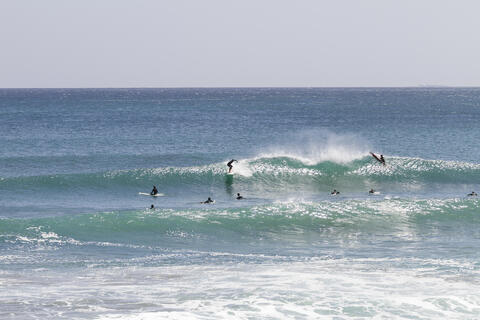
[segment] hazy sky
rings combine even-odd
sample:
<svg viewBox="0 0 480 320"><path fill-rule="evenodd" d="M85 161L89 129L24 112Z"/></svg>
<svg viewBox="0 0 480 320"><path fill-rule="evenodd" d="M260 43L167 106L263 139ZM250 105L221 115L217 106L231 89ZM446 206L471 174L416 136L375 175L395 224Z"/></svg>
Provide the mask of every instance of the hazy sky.
<svg viewBox="0 0 480 320"><path fill-rule="evenodd" d="M77 1L59 0L0 0L0 87L220 87L243 86L396 86L439 85L480 86L480 1L404 0L393 1L379 0L284 1L280 0L170 0L81 0Z"/></svg>

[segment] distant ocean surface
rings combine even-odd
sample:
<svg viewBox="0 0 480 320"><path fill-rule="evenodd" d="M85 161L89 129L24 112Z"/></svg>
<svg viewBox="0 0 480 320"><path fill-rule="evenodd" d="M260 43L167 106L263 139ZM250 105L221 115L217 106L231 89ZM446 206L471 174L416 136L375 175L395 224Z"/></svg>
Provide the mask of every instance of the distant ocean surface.
<svg viewBox="0 0 480 320"><path fill-rule="evenodd" d="M480 193L480 88L408 88L266 89L0 89L0 319L11 319L475 319L480 317L480 198L466 195L473 191ZM139 195L156 185L162 197ZM385 155L386 167L377 162L368 152ZM227 161L235 159L232 176L227 175ZM211 196L215 204L200 204ZM333 189L340 191L340 195L330 195ZM239 192L245 199L235 200Z"/></svg>

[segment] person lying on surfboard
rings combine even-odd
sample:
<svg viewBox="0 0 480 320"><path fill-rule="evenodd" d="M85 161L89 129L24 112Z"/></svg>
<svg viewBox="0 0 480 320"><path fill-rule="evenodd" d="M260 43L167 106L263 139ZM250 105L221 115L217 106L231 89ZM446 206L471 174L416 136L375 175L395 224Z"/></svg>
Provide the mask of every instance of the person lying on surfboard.
<svg viewBox="0 0 480 320"><path fill-rule="evenodd" d="M208 198L206 201L200 203L207 204L212 203L215 201L213 200L209 197Z"/></svg>
<svg viewBox="0 0 480 320"><path fill-rule="evenodd" d="M156 186L153 186L153 188L150 194L153 195L157 195L158 194L158 190L157 190Z"/></svg>
<svg viewBox="0 0 480 320"><path fill-rule="evenodd" d="M237 193L237 195L236 199L239 200L244 199L243 196L240 195L240 193Z"/></svg>
<svg viewBox="0 0 480 320"><path fill-rule="evenodd" d="M233 167L232 163L234 162L238 162L237 160L233 159L227 163L227 165L229 168L228 174L229 173L231 173Z"/></svg>

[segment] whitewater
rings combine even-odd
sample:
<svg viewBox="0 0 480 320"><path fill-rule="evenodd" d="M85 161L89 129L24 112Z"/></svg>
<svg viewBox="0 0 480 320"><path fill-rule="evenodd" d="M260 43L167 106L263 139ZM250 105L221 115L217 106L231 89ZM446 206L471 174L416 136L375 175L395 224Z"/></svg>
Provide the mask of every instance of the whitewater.
<svg viewBox="0 0 480 320"><path fill-rule="evenodd" d="M473 191L480 192L480 90L475 88L363 89L7 89L0 91L0 319L435 319L476 319L480 313L480 198L467 195ZM368 152L383 153L388 165L382 166ZM164 197L141 196L155 185ZM226 175L228 160L235 159L233 175ZM201 204L209 197L215 198L215 205ZM340 195L331 195L333 189L340 190ZM239 192L245 199L235 200Z"/></svg>

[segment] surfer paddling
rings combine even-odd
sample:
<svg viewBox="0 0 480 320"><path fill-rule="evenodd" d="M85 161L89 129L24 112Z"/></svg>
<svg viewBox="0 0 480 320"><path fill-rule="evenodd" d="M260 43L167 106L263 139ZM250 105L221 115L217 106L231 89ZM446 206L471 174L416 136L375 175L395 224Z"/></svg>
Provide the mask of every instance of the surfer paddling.
<svg viewBox="0 0 480 320"><path fill-rule="evenodd" d="M244 199L243 196L240 195L240 193L237 193L237 195L236 199L239 200Z"/></svg>
<svg viewBox="0 0 480 320"><path fill-rule="evenodd" d="M214 200L211 199L211 197L207 197L209 198L205 201L201 202L203 204L207 204L214 203Z"/></svg>
<svg viewBox="0 0 480 320"><path fill-rule="evenodd" d="M231 173L233 167L232 163L234 162L238 162L237 160L233 159L231 160L227 163L227 165L229 169L228 173Z"/></svg>

